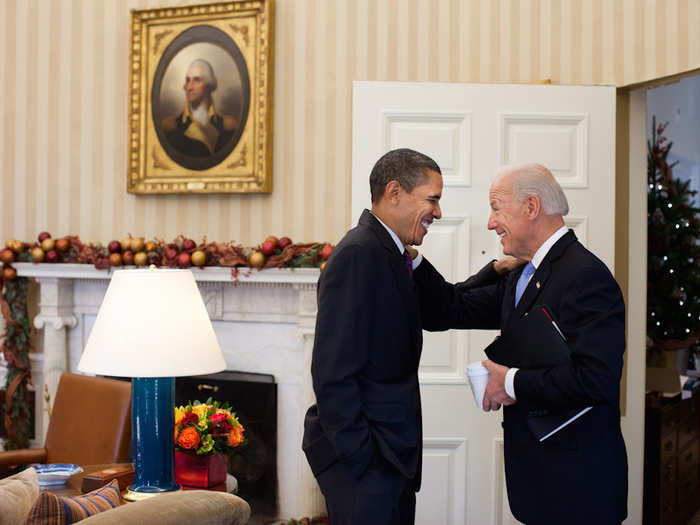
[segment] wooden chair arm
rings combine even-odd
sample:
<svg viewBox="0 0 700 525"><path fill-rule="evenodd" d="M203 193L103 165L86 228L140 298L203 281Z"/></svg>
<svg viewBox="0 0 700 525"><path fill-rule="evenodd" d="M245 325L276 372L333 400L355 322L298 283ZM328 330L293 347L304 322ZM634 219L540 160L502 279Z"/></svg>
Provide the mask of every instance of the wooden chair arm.
<svg viewBox="0 0 700 525"><path fill-rule="evenodd" d="M30 449L21 449L4 451L0 451L0 466L4 467L24 465L32 463L45 463L47 456L47 450L44 448L34 448Z"/></svg>

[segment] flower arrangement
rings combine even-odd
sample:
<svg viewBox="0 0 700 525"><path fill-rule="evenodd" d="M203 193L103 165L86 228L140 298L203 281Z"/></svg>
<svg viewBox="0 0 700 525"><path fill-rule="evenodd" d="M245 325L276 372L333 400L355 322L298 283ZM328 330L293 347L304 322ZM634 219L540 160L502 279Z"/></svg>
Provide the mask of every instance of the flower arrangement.
<svg viewBox="0 0 700 525"><path fill-rule="evenodd" d="M247 444L243 427L227 402L222 404L209 398L204 404L198 401L190 402L185 406L175 407L175 417L174 442L176 451L201 455L217 453L225 453L228 449Z"/></svg>

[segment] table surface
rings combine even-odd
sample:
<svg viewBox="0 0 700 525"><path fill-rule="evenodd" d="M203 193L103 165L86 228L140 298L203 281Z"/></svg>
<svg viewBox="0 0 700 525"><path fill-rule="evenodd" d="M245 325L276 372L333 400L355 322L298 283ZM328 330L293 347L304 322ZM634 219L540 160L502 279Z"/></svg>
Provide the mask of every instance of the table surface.
<svg viewBox="0 0 700 525"><path fill-rule="evenodd" d="M75 497L84 494L81 490L82 480L85 475L112 467L120 467L130 465L130 463L115 463L111 464L102 464L81 466L84 470L82 472L75 474L68 479L65 485L47 487L46 490L59 496ZM122 491L122 503L124 503L123 495L125 491Z"/></svg>
<svg viewBox="0 0 700 525"><path fill-rule="evenodd" d="M69 477L65 485L53 486L45 487L48 491L59 496L70 497L80 496L84 494L81 489L83 476L109 468L133 465L130 463L113 463L111 464L99 464L82 466L83 471L74 475ZM225 483L223 487L219 486L208 489L227 492ZM125 490L121 492L121 503L128 502L124 498ZM199 487L192 487L190 488L185 488L185 490L197 488ZM233 493L238 492L234 490Z"/></svg>

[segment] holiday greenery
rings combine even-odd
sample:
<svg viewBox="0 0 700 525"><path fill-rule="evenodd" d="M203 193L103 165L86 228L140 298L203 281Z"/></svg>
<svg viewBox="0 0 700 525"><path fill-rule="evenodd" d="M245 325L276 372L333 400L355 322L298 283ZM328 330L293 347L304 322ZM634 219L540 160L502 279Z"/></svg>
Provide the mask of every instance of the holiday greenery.
<svg viewBox="0 0 700 525"><path fill-rule="evenodd" d="M8 281L0 277L0 308L6 324L6 329L2 339L2 349L7 368L2 424L5 430L5 449L13 449L28 448L30 439L32 419L31 408L31 393L28 388L30 373L29 353L31 328L27 312L27 300L28 278L16 278Z"/></svg>
<svg viewBox="0 0 700 525"><path fill-rule="evenodd" d="M657 125L654 117L652 137L648 142L648 274L647 301L647 334L657 348L664 350L687 348L697 343L700 332L700 246L697 241L700 234L700 222L697 217L699 209L693 206L693 196L696 192L689 190L690 182L674 178L672 171L676 163L668 164L668 156L673 142L668 142L664 134L667 123Z"/></svg>
<svg viewBox="0 0 700 525"><path fill-rule="evenodd" d="M180 235L169 243L157 238L147 241L142 237L127 236L120 240L112 240L106 246L99 243L85 243L77 236L67 236L55 239L47 232L40 232L36 242L30 243L8 238L4 249L0 250L0 260L3 264L3 276L8 280L15 278L17 274L11 264L16 262L78 263L91 264L100 269L123 266L150 266L176 268L201 267L210 266L262 268L280 268L321 267L334 249L330 243L294 243L287 237L268 236L258 247L246 248L233 242L207 242L206 238L199 243Z"/></svg>

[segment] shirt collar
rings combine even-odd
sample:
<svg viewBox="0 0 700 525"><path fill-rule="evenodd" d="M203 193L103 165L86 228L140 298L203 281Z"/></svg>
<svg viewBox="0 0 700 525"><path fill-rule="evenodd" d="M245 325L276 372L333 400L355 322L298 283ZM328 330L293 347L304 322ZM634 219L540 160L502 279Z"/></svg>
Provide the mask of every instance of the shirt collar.
<svg viewBox="0 0 700 525"><path fill-rule="evenodd" d="M375 213L370 212L387 231L397 246L399 252L403 254L405 247L396 234L374 214Z"/></svg>
<svg viewBox="0 0 700 525"><path fill-rule="evenodd" d="M551 235L538 249L535 253L531 261L531 262L535 268L538 268L544 258L555 243L568 232L568 227L564 225Z"/></svg>

